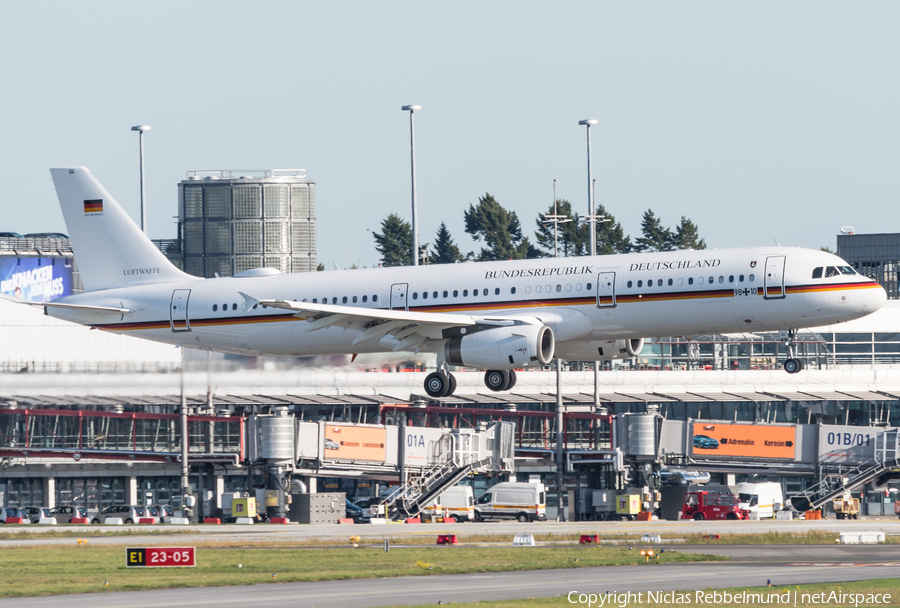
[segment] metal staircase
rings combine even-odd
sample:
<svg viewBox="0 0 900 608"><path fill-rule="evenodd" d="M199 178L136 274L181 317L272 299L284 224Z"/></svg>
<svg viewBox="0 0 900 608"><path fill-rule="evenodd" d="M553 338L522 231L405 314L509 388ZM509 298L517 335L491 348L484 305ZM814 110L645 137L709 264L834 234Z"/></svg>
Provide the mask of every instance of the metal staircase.
<svg viewBox="0 0 900 608"><path fill-rule="evenodd" d="M430 465L416 474L411 474L406 482L387 496L384 502L385 511L390 519L415 517L427 505L449 488L455 485L471 472L484 471L512 471L514 448L513 436L515 429L512 423L498 422L486 430L472 434L466 434L456 431L445 434L440 440L431 445Z"/></svg>
<svg viewBox="0 0 900 608"><path fill-rule="evenodd" d="M875 454L873 460L865 463L848 472L842 473L840 480L836 485L831 479L824 480L792 498L792 502L798 498L803 498L807 500L809 510L819 509L827 503L877 479L881 474L900 466L900 431L896 429L890 429L878 434L875 439Z"/></svg>

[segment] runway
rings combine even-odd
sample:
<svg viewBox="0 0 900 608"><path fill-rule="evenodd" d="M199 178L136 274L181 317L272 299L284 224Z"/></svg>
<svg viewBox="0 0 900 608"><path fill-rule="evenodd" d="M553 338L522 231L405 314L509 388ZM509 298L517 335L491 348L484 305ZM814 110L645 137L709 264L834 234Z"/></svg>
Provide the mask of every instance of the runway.
<svg viewBox="0 0 900 608"><path fill-rule="evenodd" d="M769 579L777 587L770 592L783 593L790 585L900 577L900 559L896 563L897 551L893 546L859 547L792 546L724 546L720 548L691 547L692 552L713 552L734 556L731 562L629 566L457 575L446 575L306 583L269 584L237 587L201 588L12 599L3 600L4 608L55 608L61 605L71 608L157 608L222 606L247 607L373 608L394 605L410 605L542 597L567 596L570 592L602 594L610 592L684 591L693 594L700 589L748 586L765 586ZM803 559L806 565L793 565L795 559ZM559 605L571 605L561 597Z"/></svg>

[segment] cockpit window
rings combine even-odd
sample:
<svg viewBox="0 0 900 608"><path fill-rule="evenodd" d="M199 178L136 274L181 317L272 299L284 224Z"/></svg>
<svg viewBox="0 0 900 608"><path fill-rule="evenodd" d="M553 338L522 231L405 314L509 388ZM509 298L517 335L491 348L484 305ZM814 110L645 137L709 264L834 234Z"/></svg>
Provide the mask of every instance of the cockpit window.
<svg viewBox="0 0 900 608"><path fill-rule="evenodd" d="M832 267L834 266L830 266L826 268L825 273L825 277L827 278L837 276L840 274L836 267Z"/></svg>
<svg viewBox="0 0 900 608"><path fill-rule="evenodd" d="M823 274L823 267L818 267L813 270L812 274L812 278L814 279L818 279L822 278Z"/></svg>
<svg viewBox="0 0 900 608"><path fill-rule="evenodd" d="M839 266L838 268L843 275L852 275L856 274L855 270L852 267L848 266Z"/></svg>

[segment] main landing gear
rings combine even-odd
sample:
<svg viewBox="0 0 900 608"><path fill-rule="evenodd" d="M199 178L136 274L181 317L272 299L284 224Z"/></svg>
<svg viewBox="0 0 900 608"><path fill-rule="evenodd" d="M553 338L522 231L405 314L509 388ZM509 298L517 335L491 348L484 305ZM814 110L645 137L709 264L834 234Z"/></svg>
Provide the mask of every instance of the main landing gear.
<svg viewBox="0 0 900 608"><path fill-rule="evenodd" d="M442 371L438 371L430 374L426 377L424 386L426 393L433 398L450 396L454 393L457 386L457 382L454 376L448 372Z"/></svg>
<svg viewBox="0 0 900 608"><path fill-rule="evenodd" d="M515 370L489 370L485 372L484 381L485 386L489 389L496 392L510 390L516 385L517 377Z"/></svg>
<svg viewBox="0 0 900 608"><path fill-rule="evenodd" d="M795 374L799 372L804 368L801 360L794 357L794 353L793 342L796 335L796 329L790 329L788 330L782 330L779 332L779 336L788 351L788 359L786 359L783 365L784 370L790 374Z"/></svg>
<svg viewBox="0 0 900 608"><path fill-rule="evenodd" d="M430 373L426 378L424 385L425 392L432 398L446 397L452 395L457 387L457 379L451 374L443 370ZM487 370L484 376L484 383L487 388L495 392L511 390L515 386L517 379L516 370Z"/></svg>

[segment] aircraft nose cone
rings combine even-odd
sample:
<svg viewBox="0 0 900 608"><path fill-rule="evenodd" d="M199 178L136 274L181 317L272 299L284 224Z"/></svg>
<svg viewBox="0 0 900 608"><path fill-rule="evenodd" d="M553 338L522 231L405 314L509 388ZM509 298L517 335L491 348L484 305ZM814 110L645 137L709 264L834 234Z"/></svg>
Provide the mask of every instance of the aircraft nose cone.
<svg viewBox="0 0 900 608"><path fill-rule="evenodd" d="M864 312L871 313L881 308L887 300L886 290L880 286L876 289L874 288L869 290L870 292L868 296L866 304L864 306Z"/></svg>

